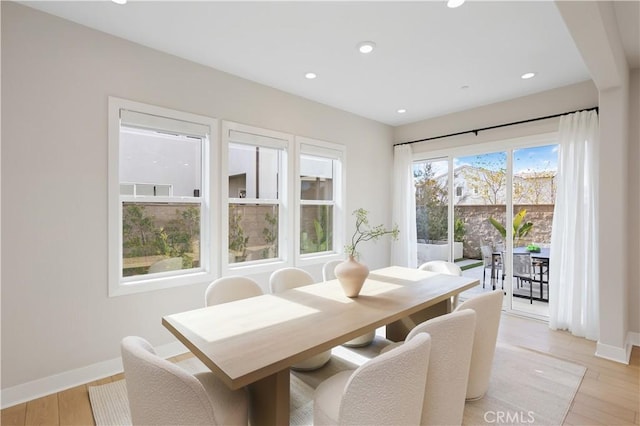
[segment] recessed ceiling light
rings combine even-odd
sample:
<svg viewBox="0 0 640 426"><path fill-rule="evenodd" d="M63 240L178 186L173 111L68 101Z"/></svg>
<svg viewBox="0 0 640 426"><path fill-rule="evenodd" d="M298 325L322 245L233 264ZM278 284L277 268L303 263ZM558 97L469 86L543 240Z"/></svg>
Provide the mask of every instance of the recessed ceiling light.
<svg viewBox="0 0 640 426"><path fill-rule="evenodd" d="M127 3L127 0L112 0L112 2L120 5L123 5Z"/></svg>
<svg viewBox="0 0 640 426"><path fill-rule="evenodd" d="M374 42L370 41L364 41L360 43L356 46L361 53L366 54L370 53L375 49L376 45Z"/></svg>
<svg viewBox="0 0 640 426"><path fill-rule="evenodd" d="M313 79L317 78L317 74L312 72L308 72L305 74L305 78L309 79Z"/></svg>
<svg viewBox="0 0 640 426"><path fill-rule="evenodd" d="M465 1L466 0L448 0L447 2L447 6L450 8L456 8L462 5Z"/></svg>
<svg viewBox="0 0 640 426"><path fill-rule="evenodd" d="M532 72L529 72L524 74L520 77L523 79L528 79L532 78L536 76L536 73Z"/></svg>
<svg viewBox="0 0 640 426"><path fill-rule="evenodd" d="M403 108L401 108L397 110L397 113L402 114L406 113L407 110Z"/></svg>

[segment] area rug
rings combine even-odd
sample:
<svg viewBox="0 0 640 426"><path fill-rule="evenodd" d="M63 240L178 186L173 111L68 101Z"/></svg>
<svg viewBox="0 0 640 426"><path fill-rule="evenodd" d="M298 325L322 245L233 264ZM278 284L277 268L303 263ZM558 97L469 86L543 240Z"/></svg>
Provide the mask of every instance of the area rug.
<svg viewBox="0 0 640 426"><path fill-rule="evenodd" d="M464 425L561 425L585 373L585 367L534 351L503 344L497 345L489 391L481 400L465 403ZM312 425L314 388L324 379L342 370L355 368L376 354L384 344L377 339L370 347L359 349L334 348L331 361L322 369L306 373L292 372L291 380L290 424L297 426ZM94 417L97 426L129 426L131 422L124 379L104 385L88 387ZM206 371L206 367L193 358L179 362L180 366L191 372Z"/></svg>

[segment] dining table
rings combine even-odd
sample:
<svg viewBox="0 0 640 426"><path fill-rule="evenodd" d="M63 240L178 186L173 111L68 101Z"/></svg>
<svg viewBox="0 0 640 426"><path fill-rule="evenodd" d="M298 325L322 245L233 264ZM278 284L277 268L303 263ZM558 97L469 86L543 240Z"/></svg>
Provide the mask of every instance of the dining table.
<svg viewBox="0 0 640 426"><path fill-rule="evenodd" d="M250 416L252 425L289 425L289 404L290 366L385 325L388 340L402 341L410 329L418 323L432 317L445 314L452 310L451 300L460 293L479 284L479 279L441 274L406 267L392 266L371 271L357 297L346 297L338 281L332 280L296 288L276 294L268 294L174 314L162 317L162 324L232 390L248 387L250 394Z"/></svg>

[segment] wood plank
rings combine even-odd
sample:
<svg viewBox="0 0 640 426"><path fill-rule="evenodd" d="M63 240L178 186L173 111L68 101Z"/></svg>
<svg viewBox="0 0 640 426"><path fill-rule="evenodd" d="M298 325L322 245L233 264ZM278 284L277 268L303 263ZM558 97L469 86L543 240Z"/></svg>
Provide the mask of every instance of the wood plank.
<svg viewBox="0 0 640 426"><path fill-rule="evenodd" d="M4 426L21 426L25 425L27 403L23 403L10 407L6 408L1 411L0 424Z"/></svg>
<svg viewBox="0 0 640 426"><path fill-rule="evenodd" d="M623 419L616 415L611 414L600 410L596 408L592 405L586 404L579 402L574 402L574 404L571 411L578 413L582 416L592 419L600 423L608 425L627 425L633 422L627 419Z"/></svg>
<svg viewBox="0 0 640 426"><path fill-rule="evenodd" d="M580 387L580 391L590 396L606 401L611 404L619 405L630 410L637 411L639 402L637 394L633 395L620 389L615 386L604 383L600 381L585 377Z"/></svg>
<svg viewBox="0 0 640 426"><path fill-rule="evenodd" d="M36 399L27 403L25 422L25 424L30 426L43 425L59 425L58 394L53 394L48 396Z"/></svg>
<svg viewBox="0 0 640 426"><path fill-rule="evenodd" d="M91 408L88 391L86 385L81 385L58 393L59 420L61 425L77 426L95 425Z"/></svg>
<svg viewBox="0 0 640 426"><path fill-rule="evenodd" d="M628 424L634 423L636 413L632 410L623 407L619 405L608 403L600 399L588 395L584 393L578 392L574 400L574 404L582 404L579 406L588 406L601 412L607 414L617 417L623 420Z"/></svg>
<svg viewBox="0 0 640 426"><path fill-rule="evenodd" d="M583 415L576 412L570 411L566 416L564 424L567 425L583 426L586 425L606 425L605 423L601 423L596 420Z"/></svg>

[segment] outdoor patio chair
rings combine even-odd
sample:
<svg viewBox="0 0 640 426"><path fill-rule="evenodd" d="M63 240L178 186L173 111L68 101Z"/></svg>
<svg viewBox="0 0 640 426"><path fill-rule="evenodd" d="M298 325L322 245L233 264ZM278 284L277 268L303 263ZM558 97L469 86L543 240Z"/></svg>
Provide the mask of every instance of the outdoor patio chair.
<svg viewBox="0 0 640 426"><path fill-rule="evenodd" d="M534 278L533 273L531 257L529 253L513 253L513 277L517 278L519 286L523 282L527 282L529 286L530 294L530 303L533 304L533 282Z"/></svg>

